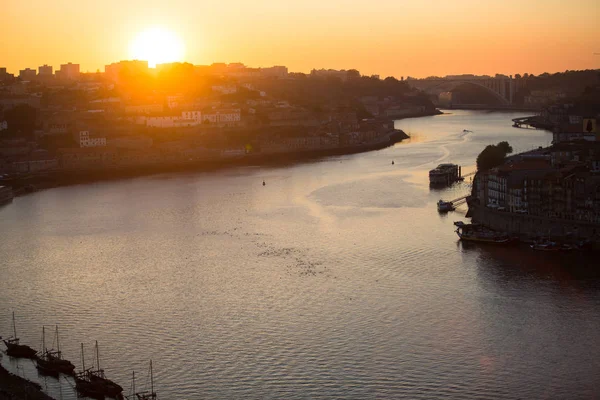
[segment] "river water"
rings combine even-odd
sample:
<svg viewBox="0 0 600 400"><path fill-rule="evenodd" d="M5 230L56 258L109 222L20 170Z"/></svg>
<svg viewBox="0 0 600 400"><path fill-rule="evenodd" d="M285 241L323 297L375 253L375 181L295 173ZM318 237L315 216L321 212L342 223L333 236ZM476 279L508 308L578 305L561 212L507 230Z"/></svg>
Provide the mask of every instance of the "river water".
<svg viewBox="0 0 600 400"><path fill-rule="evenodd" d="M148 360L153 359L156 388L161 399L328 399L435 398L476 399L587 399L600 397L600 278L597 265L582 255L543 255L529 249L461 245L453 231L453 220L464 220L465 208L446 215L436 213L436 200L458 197L469 190L468 181L438 192L428 188L427 171L441 162L461 163L464 173L473 170L475 158L485 145L507 139L517 152L549 144L551 133L511 128L511 119L523 114L455 111L450 114L396 121L413 138L384 150L277 167L245 167L214 172L155 176L50 189L19 198L0 210L0 334L8 336L12 330L10 312L16 311L18 332L23 342L40 347L42 325L59 324L63 354L80 367L80 343L85 343L87 365L93 361L93 342L99 340L101 366L128 391L132 369L136 371L138 389L146 386ZM40 383L58 399L75 399L70 382L39 378L31 362L13 360L4 355L1 362L10 369Z"/></svg>

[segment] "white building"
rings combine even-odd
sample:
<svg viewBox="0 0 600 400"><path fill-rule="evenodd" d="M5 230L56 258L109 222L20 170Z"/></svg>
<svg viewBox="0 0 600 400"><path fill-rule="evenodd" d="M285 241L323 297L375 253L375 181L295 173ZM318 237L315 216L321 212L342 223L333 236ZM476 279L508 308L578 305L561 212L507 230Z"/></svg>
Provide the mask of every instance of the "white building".
<svg viewBox="0 0 600 400"><path fill-rule="evenodd" d="M88 147L97 147L106 146L106 138L104 137L90 137L90 135L89 131L80 131L79 134L79 143L81 148Z"/></svg>
<svg viewBox="0 0 600 400"><path fill-rule="evenodd" d="M212 91L214 92L218 92L222 94L232 94L237 92L237 87L234 85L213 85L212 87Z"/></svg>
<svg viewBox="0 0 600 400"><path fill-rule="evenodd" d="M203 114L202 119L205 123L209 123L215 125L222 126L226 126L230 127L239 125L241 118L241 109L221 109L217 110L214 110L208 113Z"/></svg>
<svg viewBox="0 0 600 400"><path fill-rule="evenodd" d="M181 115L159 116L150 116L145 118L146 126L151 127L161 128L184 127L190 127L200 125L202 122L202 115L201 111L183 111Z"/></svg>
<svg viewBox="0 0 600 400"><path fill-rule="evenodd" d="M191 120L202 121L201 114L202 116L201 111L183 111L182 114L182 118L185 119Z"/></svg>

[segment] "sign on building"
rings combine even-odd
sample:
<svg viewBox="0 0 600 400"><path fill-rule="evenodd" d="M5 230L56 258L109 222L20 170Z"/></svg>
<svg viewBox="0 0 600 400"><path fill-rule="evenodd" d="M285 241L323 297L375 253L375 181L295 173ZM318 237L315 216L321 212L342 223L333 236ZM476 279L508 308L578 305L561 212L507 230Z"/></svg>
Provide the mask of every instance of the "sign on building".
<svg viewBox="0 0 600 400"><path fill-rule="evenodd" d="M586 133L595 133L596 131L596 119L583 119L583 132Z"/></svg>

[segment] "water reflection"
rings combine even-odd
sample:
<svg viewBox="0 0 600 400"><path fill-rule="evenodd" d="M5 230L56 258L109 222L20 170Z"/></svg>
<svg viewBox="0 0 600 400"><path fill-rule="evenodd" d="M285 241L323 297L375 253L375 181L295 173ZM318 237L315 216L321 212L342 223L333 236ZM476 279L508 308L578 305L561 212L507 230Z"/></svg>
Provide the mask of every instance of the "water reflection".
<svg viewBox="0 0 600 400"><path fill-rule="evenodd" d="M126 388L133 370L153 359L160 398L469 398L592 398L594 393L592 373L599 370L600 346L593 346L600 317L598 282L584 255L546 256L525 248L497 248L459 243L452 222L464 218L465 208L439 215L435 204L440 199L454 199L471 189L463 182L441 190L430 190L426 172L444 160L472 168L475 157L485 145L507 139L516 150L536 145L548 135L541 131L523 133L510 127L510 118L522 115L456 112L451 115L399 121L396 125L415 136L413 141L379 151L269 167L246 167L208 173L165 175L53 189L22 198L0 210L0 219L7 233L0 244L0 335L10 329L10 311L22 316L19 326L24 343L38 344L42 324L60 324L65 357L77 362L80 342L100 341L103 364L109 375ZM75 398L67 383L56 389L48 379L48 388L56 397Z"/></svg>

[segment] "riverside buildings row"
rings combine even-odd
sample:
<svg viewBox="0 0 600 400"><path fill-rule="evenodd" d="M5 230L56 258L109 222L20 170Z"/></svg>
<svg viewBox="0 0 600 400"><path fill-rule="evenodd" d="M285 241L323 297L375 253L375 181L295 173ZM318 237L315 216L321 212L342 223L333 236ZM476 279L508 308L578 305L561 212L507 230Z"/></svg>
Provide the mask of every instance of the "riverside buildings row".
<svg viewBox="0 0 600 400"><path fill-rule="evenodd" d="M472 196L469 202L469 212L474 220L495 229L515 234L534 236L560 236L579 235L600 243L600 132L596 131L574 135L555 133L553 146L508 157L503 164L490 170L478 172L474 180ZM580 131L590 127L586 124ZM597 120L593 119L593 127Z"/></svg>

